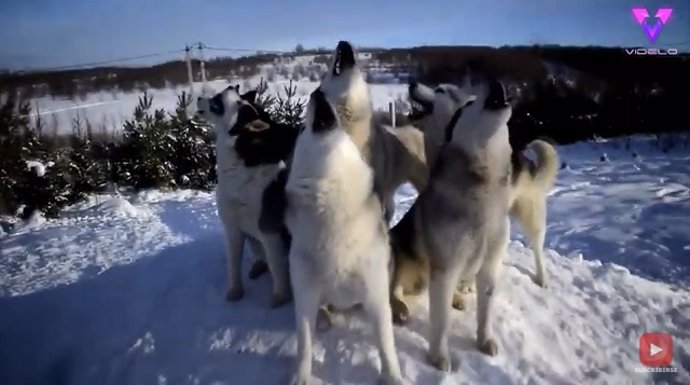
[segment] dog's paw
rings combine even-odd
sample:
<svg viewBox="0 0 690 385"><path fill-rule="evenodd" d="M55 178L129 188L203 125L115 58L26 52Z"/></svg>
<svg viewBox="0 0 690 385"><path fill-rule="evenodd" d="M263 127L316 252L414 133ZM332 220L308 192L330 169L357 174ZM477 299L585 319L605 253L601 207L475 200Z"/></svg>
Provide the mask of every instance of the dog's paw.
<svg viewBox="0 0 690 385"><path fill-rule="evenodd" d="M403 325L408 323L410 315L410 311L409 308L405 302L397 298L391 298L390 304L391 306L393 321L396 325Z"/></svg>
<svg viewBox="0 0 690 385"><path fill-rule="evenodd" d="M290 293L284 294L286 293L275 293L272 295L271 302L271 308L277 308L289 303L292 299L292 297Z"/></svg>
<svg viewBox="0 0 690 385"><path fill-rule="evenodd" d="M430 365L434 367L438 370L442 372L451 372L451 361L449 357L443 355L437 354L433 354L429 353L426 357L427 361Z"/></svg>
<svg viewBox="0 0 690 385"><path fill-rule="evenodd" d="M228 291L226 295L226 301L231 302L236 302L240 300L244 297L245 293L243 287L238 287L228 290Z"/></svg>
<svg viewBox="0 0 690 385"><path fill-rule="evenodd" d="M251 268L249 272L249 277L252 281L257 279L269 271L266 261L262 260L258 260L256 261L255 261Z"/></svg>
<svg viewBox="0 0 690 385"><path fill-rule="evenodd" d="M494 339L490 338L488 338L482 342L478 342L478 348L481 352L485 354L493 357L497 355L498 351L497 345Z"/></svg>
<svg viewBox="0 0 690 385"><path fill-rule="evenodd" d="M316 330L320 332L324 332L332 328L333 324L333 319L332 321L331 313L327 307L321 307L317 313L316 326Z"/></svg>
<svg viewBox="0 0 690 385"><path fill-rule="evenodd" d="M466 307L464 299L461 293L457 291L453 293L452 307L455 309L460 311L465 310Z"/></svg>

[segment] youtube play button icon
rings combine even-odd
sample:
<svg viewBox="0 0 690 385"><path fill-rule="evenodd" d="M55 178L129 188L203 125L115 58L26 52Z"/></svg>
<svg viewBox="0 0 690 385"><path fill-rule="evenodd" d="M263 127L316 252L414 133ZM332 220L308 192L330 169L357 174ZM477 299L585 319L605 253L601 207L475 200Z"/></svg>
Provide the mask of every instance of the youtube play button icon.
<svg viewBox="0 0 690 385"><path fill-rule="evenodd" d="M668 366L672 363L673 351L672 338L669 334L661 333L646 333L641 336L639 344L639 351L640 361L643 365L651 367L657 367Z"/></svg>

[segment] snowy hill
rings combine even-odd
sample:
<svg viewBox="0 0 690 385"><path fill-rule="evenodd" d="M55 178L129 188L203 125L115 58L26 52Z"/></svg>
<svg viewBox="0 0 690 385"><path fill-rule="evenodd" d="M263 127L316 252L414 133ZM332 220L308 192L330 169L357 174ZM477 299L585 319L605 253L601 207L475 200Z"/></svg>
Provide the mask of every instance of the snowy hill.
<svg viewBox="0 0 690 385"><path fill-rule="evenodd" d="M61 219L31 222L0 236L0 384L235 384L286 385L296 352L292 306L269 310L269 278L247 283L247 297L237 304L225 303L224 249L213 194L184 191L166 192L150 191L127 197L97 197L65 211ZM550 289L540 289L530 281L534 266L532 252L513 240L504 267L493 322L500 353L495 359L483 355L475 349L476 303L472 296L467 310L453 314L451 346L460 370L444 378L424 362L428 329L426 299L422 296L414 302L415 315L408 327L396 327L396 343L405 376L414 384L690 384L690 294L688 285L690 202L687 150L661 154L647 138L633 140L639 159L631 162L631 152L615 142L577 144L559 149L567 165L551 195L547 259ZM322 384L370 384L377 378L374 368L380 366L369 325L355 311L338 316L333 329L317 334L315 374ZM639 373L638 340L644 332L665 332L674 336L674 373ZM398 218L414 200L415 192L405 186L398 191ZM608 162L600 162L601 152L607 152Z"/></svg>

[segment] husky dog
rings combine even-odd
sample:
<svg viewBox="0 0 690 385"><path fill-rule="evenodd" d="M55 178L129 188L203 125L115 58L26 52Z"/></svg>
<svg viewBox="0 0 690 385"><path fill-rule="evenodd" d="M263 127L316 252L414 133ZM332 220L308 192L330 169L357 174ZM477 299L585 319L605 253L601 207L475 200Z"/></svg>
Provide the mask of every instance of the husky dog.
<svg viewBox="0 0 690 385"><path fill-rule="evenodd" d="M328 302L339 308L347 308L361 303L372 320L381 356L384 384L403 384L395 347L387 281L381 278L389 276L390 252L387 227L382 216L380 198L374 193L374 177L372 168L367 164L352 138L339 123L337 115L321 90L317 89L310 97L304 131L299 135L289 173L283 172L265 193L264 201L283 207L285 214L285 222L292 235L292 242L289 254L291 282L294 294L298 343L298 368L293 384L304 385L310 382L312 369L312 336L315 330L316 318L321 304Z"/></svg>
<svg viewBox="0 0 690 385"><path fill-rule="evenodd" d="M421 193L411 209L392 231L397 243L397 250L427 261L430 272L429 295L431 331L428 361L441 371L448 371L450 367L448 340L448 325L454 290L458 281L476 278L478 298L477 315L477 343L480 351L493 356L497 353L497 346L491 335L490 318L492 300L495 295L497 277L507 246L509 234L508 207L511 150L507 124L512 112L502 84L492 80L482 90L475 103L465 106L453 129L451 140L441 148L431 174L428 187Z"/></svg>
<svg viewBox="0 0 690 385"><path fill-rule="evenodd" d="M395 210L393 196L396 189L405 182L410 182L419 192L425 188L428 178L428 171L424 150L424 135L413 127L390 128L373 122L373 108L368 85L356 62L355 52L350 42L340 41L335 51L331 68L321 82L320 88L337 111L341 126L350 136L367 163L373 168L375 190L383 201L386 219L390 220Z"/></svg>
<svg viewBox="0 0 690 385"><path fill-rule="evenodd" d="M247 100L252 99L251 92L240 96L238 87L231 86L211 98L199 97L197 101L197 115L211 123L215 127L218 183L216 196L219 215L225 231L229 288L226 298L229 302L239 300L245 295L240 273L243 247L247 240L255 256L265 255L273 282L272 306L276 307L289 302L291 297L289 284L287 258L288 239L285 232L265 233L258 228L258 221L261 210L261 196L264 189L285 166L285 161L289 157L297 137L297 130L260 119L260 113Z"/></svg>
<svg viewBox="0 0 690 385"><path fill-rule="evenodd" d="M509 200L510 216L516 220L527 234L535 256L536 267L535 283L542 287L547 287L547 280L544 262L543 247L546 230L546 204L547 196L555 181L559 166L558 156L554 146L546 141L538 139L528 144L527 149L536 155L536 161L532 160L522 152L514 153L512 159L512 174ZM430 167L435 163L440 146L450 140L453 128L462 111L461 107L473 101L474 97L463 88L448 84L441 84L435 90L413 81L409 87L409 94L413 108L410 118L424 131L427 161Z"/></svg>

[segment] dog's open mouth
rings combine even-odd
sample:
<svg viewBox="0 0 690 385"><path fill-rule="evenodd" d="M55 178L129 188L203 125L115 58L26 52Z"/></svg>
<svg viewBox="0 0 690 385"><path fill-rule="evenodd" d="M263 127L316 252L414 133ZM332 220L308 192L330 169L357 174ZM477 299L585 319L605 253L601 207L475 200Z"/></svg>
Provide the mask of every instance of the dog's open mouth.
<svg viewBox="0 0 690 385"><path fill-rule="evenodd" d="M337 46L335 54L335 59L333 67L333 75L340 75L345 71L354 67L356 63L355 58L354 50L352 46L349 42L345 41L340 41Z"/></svg>
<svg viewBox="0 0 690 385"><path fill-rule="evenodd" d="M426 108L422 104L415 100L411 98L410 101L411 109L409 115L408 113L408 118L411 120L418 120L423 118L429 114L429 113Z"/></svg>
<svg viewBox="0 0 690 385"><path fill-rule="evenodd" d="M506 108L510 105L510 100L507 95L506 89L503 83L497 80L493 79L488 82L488 94L485 100L485 109L492 110L498 110Z"/></svg>
<svg viewBox="0 0 690 385"><path fill-rule="evenodd" d="M416 90L417 84L413 83L414 84L410 84L409 91L409 99L411 107L411 111L408 115L408 119L412 121L419 120L433 113L433 103L422 99L423 98L418 97Z"/></svg>

